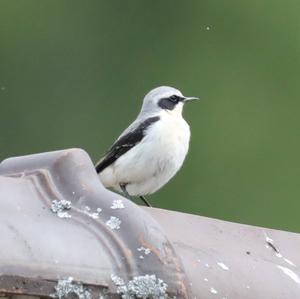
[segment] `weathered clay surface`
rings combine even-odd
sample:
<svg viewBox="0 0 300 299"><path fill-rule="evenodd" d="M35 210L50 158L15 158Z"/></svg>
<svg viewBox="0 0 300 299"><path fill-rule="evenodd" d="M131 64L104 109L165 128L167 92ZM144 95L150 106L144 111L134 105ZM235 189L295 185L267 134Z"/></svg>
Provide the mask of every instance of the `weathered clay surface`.
<svg viewBox="0 0 300 299"><path fill-rule="evenodd" d="M25 294L61 298L74 295L82 299L98 298L135 298L166 298L166 296L179 298L264 299L300 298L300 235L292 233L238 224L192 215L151 208L141 208L125 198L105 189L99 181L89 156L83 150L74 149L7 159L0 164L0 294Z"/></svg>

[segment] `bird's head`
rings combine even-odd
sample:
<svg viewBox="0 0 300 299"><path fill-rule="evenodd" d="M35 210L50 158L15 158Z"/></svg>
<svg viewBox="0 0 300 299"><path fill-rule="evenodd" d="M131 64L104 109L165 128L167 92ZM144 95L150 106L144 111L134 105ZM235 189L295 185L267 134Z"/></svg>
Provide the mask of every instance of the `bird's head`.
<svg viewBox="0 0 300 299"><path fill-rule="evenodd" d="M162 111L169 112L176 115L181 115L184 103L199 99L195 97L186 97L178 90L172 87L165 86L161 86L156 88L152 90L146 95L144 99L142 108L141 113L152 114L158 113Z"/></svg>

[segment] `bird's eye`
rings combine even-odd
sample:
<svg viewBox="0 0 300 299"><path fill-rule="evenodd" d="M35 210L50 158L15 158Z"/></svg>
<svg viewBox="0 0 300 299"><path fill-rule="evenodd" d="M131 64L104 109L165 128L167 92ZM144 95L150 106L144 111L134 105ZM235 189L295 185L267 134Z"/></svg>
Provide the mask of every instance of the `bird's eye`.
<svg viewBox="0 0 300 299"><path fill-rule="evenodd" d="M177 95L173 95L169 97L169 100L174 103L178 103L180 99Z"/></svg>

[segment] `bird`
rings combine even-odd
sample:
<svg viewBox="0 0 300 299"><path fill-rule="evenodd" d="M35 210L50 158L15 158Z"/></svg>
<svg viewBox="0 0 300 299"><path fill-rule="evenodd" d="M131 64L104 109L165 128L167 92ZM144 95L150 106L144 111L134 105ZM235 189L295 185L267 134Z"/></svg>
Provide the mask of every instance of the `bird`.
<svg viewBox="0 0 300 299"><path fill-rule="evenodd" d="M104 187L112 189L124 194L128 198L135 196L139 196L147 206L151 206L144 196L153 194L166 184L177 172L181 167L188 152L190 137L190 129L188 124L182 116L182 112L184 104L200 99L196 97L185 97L177 88L166 86L161 86L153 89L145 95L140 112L137 117L127 129L119 136L99 162L95 166L96 171Z"/></svg>

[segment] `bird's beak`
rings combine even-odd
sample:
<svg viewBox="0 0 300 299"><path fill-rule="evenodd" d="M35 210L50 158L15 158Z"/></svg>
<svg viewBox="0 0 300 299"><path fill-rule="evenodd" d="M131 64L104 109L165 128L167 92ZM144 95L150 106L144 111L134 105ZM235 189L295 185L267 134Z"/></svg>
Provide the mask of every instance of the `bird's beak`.
<svg viewBox="0 0 300 299"><path fill-rule="evenodd" d="M198 100L200 99L197 97L184 97L184 102L188 102Z"/></svg>

